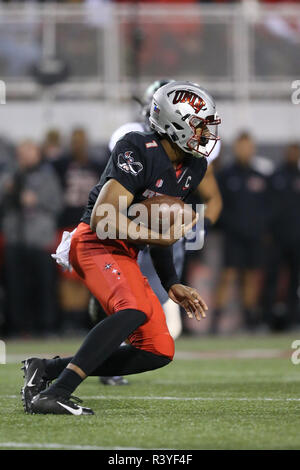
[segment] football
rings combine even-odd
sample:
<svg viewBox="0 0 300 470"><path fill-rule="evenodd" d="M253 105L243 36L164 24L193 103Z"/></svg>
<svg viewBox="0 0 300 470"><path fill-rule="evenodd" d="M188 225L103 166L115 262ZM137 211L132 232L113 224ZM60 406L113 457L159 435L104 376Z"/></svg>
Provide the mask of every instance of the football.
<svg viewBox="0 0 300 470"><path fill-rule="evenodd" d="M164 195L154 196L139 203L136 203L129 207L128 216L131 220L135 220L136 223L141 224L152 230L161 234L167 232L174 224L178 216L181 217L181 224L188 225L195 219L196 213L189 204L185 204L181 199L175 197Z"/></svg>

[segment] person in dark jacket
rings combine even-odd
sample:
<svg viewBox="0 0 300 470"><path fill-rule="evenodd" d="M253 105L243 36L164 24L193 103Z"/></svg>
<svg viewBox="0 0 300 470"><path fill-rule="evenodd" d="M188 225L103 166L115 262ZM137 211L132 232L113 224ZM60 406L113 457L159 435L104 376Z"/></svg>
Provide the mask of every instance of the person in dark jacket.
<svg viewBox="0 0 300 470"><path fill-rule="evenodd" d="M299 248L300 240L300 164L300 144L292 143L287 147L284 161L273 174L270 181L270 199L272 203L272 216L270 226L271 240L264 300L264 309L267 322L272 329L281 329L294 326L300 319L299 299L300 271L300 252ZM282 267L287 268L286 289L281 289L283 295L278 295L279 275Z"/></svg>
<svg viewBox="0 0 300 470"><path fill-rule="evenodd" d="M8 168L2 172L0 188L0 200L3 212L2 229L4 237L5 267L5 273L8 291L9 324L11 335L29 334L33 333L46 334L53 333L56 327L56 311L53 293L54 281L54 268L50 253L55 242L57 219L58 215L62 208L62 194L58 180L51 166L41 160L40 147L32 141L28 140L21 143L17 148L17 159L15 168Z"/></svg>
<svg viewBox="0 0 300 470"><path fill-rule="evenodd" d="M266 176L257 170L253 163L253 158L255 154L255 146L253 138L247 133L241 133L234 143L234 162L219 172L218 181L223 200L223 210L220 221L220 226L223 231L223 267L217 288L215 310L212 316L211 330L212 334L217 331L221 314L229 299L230 287L235 280L239 279L241 303L244 316L244 321L246 328L253 328L257 323L256 309L258 292L257 285L257 270L261 266L263 255L263 237L265 233L268 210L267 200L268 184Z"/></svg>

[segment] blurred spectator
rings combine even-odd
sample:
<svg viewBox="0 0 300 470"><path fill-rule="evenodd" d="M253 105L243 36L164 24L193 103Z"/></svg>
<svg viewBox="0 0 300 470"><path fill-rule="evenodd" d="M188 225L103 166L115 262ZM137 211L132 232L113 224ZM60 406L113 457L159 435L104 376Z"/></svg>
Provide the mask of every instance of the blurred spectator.
<svg viewBox="0 0 300 470"><path fill-rule="evenodd" d="M300 272L300 219L299 215L300 207L300 148L299 144L292 144L287 147L284 163L276 170L271 178L270 189L270 199L273 209L273 213L270 228L272 239L269 256L264 299L264 308L267 322L272 329L292 327L300 321L299 296ZM279 275L283 266L287 269L287 283L285 291L280 295Z"/></svg>
<svg viewBox="0 0 300 470"><path fill-rule="evenodd" d="M12 334L24 334L33 331L37 333L52 333L56 326L55 296L53 295L54 279L54 267L49 253L55 241L56 223L57 216L62 206L62 196L58 180L53 170L49 165L42 162L40 149L33 141L25 141L18 146L16 168L2 172L0 191L0 198L3 208L3 218L2 227L5 243L5 270L8 293L9 325Z"/></svg>
<svg viewBox="0 0 300 470"><path fill-rule="evenodd" d="M6 292L4 284L4 244L2 231L0 231L0 335L5 323L5 294ZM2 138L0 140L0 190L1 192L2 181L4 177L4 174L9 163L9 159L14 154L7 151L6 146ZM2 216L2 212L1 197L0 199L0 228L1 226Z"/></svg>
<svg viewBox="0 0 300 470"><path fill-rule="evenodd" d="M42 148L43 156L46 160L51 161L57 160L57 159L61 157L63 150L63 148L61 138L60 131L56 129L50 129L47 133L44 140Z"/></svg>
<svg viewBox="0 0 300 470"><path fill-rule="evenodd" d="M0 172L6 164L9 164L14 154L14 148L12 144L5 137L1 136L0 139Z"/></svg>
<svg viewBox="0 0 300 470"><path fill-rule="evenodd" d="M223 230L224 239L223 254L223 267L215 296L216 300L212 321L211 333L215 333L218 329L221 314L229 299L230 289L234 281L239 280L239 292L241 300L245 326L252 329L257 323L257 314L256 310L258 293L257 276L257 270L261 266L263 257L263 237L265 233L268 210L267 203L267 180L264 174L260 173L253 165L253 159L255 152L255 145L252 137L246 133L242 133L236 140L234 144L234 162L219 173L218 180L223 199L223 210L220 221L220 225Z"/></svg>
<svg viewBox="0 0 300 470"><path fill-rule="evenodd" d="M71 231L77 226L79 222L88 199L88 195L91 188L98 182L106 163L102 163L93 159L90 154L88 137L84 129L80 128L75 128L71 137L70 150L58 160L53 161L53 165L60 179L64 194L64 209L61 214L59 222L60 231L59 240L64 230ZM78 278L74 272L61 272L59 283L59 300L61 309L63 313L63 329L67 330L80 329L86 325L87 319L87 309L89 298L89 293L86 288Z"/></svg>
<svg viewBox="0 0 300 470"><path fill-rule="evenodd" d="M94 159L90 154L88 137L84 129L80 128L76 128L72 133L70 145L70 149L60 158L52 162L53 166L56 171L61 183L64 193L64 209L60 217L59 226L64 229L68 228L73 229L77 226L81 217L88 198L89 191L98 181L105 166Z"/></svg>

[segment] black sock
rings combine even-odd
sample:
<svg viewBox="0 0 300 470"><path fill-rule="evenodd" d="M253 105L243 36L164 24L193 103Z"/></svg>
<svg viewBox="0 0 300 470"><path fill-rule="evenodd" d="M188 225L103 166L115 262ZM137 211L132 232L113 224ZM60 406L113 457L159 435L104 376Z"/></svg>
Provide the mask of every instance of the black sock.
<svg viewBox="0 0 300 470"><path fill-rule="evenodd" d="M87 375L88 375L105 361L119 346L130 334L146 321L146 315L140 311L131 309L127 309L115 313L98 324L90 331L79 350L72 359L71 363L77 366ZM68 374L64 370L60 375L55 383L48 388L46 393L57 394L57 392L67 391L66 395L70 395L82 381L79 375L75 372ZM77 375L78 379L74 380L73 374ZM70 369L66 369L68 372Z"/></svg>
<svg viewBox="0 0 300 470"><path fill-rule="evenodd" d="M58 396L70 396L74 390L78 387L83 380L76 372L70 369L65 368L60 375L55 384L45 390L40 394L47 394L45 395L52 394Z"/></svg>
<svg viewBox="0 0 300 470"><path fill-rule="evenodd" d="M45 373L46 379L51 381L57 378L60 374L72 360L73 356L69 356L71 357L64 358L56 357L52 359L44 359L45 369Z"/></svg>

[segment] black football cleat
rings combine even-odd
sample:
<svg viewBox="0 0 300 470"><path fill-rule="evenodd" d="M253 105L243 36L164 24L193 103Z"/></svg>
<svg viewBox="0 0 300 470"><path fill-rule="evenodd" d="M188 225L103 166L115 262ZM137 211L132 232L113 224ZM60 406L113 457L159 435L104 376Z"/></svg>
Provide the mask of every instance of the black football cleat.
<svg viewBox="0 0 300 470"><path fill-rule="evenodd" d="M75 401L82 403L82 402L79 398L72 396L69 397L57 396L51 394L47 395L43 393L44 394L39 394L33 398L31 403L30 410L30 414L46 414L69 415L73 415L77 416L86 415L94 415L94 412L89 408L83 407L74 402Z"/></svg>
<svg viewBox="0 0 300 470"><path fill-rule="evenodd" d="M100 376L99 378L101 383L105 385L117 386L128 385L128 381L121 376L110 376L108 377L104 376Z"/></svg>
<svg viewBox="0 0 300 470"><path fill-rule="evenodd" d="M24 371L24 378L25 380L24 385L21 390L21 393L24 410L25 412L30 413L30 409L32 398L39 393L44 390L49 386L50 382L45 377L45 365L43 359L35 358L30 358L21 362L25 365L20 369Z"/></svg>

